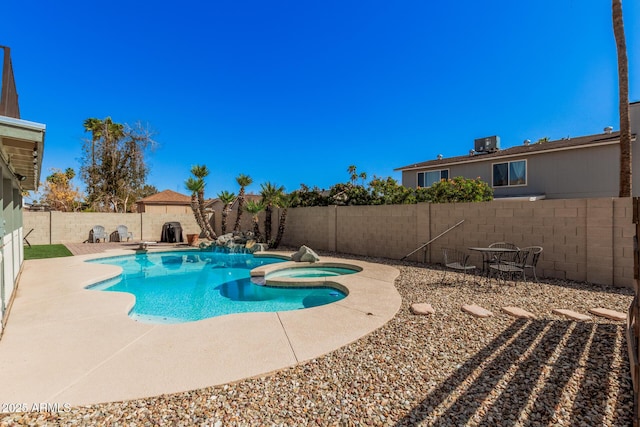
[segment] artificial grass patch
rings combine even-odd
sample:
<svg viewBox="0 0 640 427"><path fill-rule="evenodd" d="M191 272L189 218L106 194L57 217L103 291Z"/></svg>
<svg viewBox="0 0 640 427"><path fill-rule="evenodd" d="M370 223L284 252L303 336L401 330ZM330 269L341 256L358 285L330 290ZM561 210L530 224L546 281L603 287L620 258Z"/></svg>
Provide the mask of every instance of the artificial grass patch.
<svg viewBox="0 0 640 427"><path fill-rule="evenodd" d="M67 247L61 244L54 244L50 245L31 245L31 247L27 246L24 247L24 260L50 258L72 256L72 254Z"/></svg>

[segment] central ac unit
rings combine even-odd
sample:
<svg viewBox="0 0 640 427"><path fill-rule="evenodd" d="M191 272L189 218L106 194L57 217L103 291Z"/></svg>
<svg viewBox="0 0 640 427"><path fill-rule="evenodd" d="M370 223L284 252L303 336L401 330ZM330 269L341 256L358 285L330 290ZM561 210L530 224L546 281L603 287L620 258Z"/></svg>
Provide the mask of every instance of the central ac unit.
<svg viewBox="0 0 640 427"><path fill-rule="evenodd" d="M491 136L487 137L475 139L475 148L474 148L476 152L491 152L500 149L500 140L499 136Z"/></svg>

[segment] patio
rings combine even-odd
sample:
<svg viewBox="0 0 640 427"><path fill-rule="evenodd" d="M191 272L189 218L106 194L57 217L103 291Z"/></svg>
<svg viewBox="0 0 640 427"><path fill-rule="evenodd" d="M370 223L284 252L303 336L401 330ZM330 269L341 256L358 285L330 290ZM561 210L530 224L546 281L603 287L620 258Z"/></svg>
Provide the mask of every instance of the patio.
<svg viewBox="0 0 640 427"><path fill-rule="evenodd" d="M358 259L384 263L401 270L396 286L402 297L402 308L389 323L352 343L325 355L276 372L227 384L150 398L78 407L69 412L11 414L0 420L9 424L42 421L62 423L82 422L86 424L139 423L189 425L221 422L225 425L250 424L322 425L339 423L369 425L520 425L531 424L628 426L634 411L623 323L595 317L590 322L572 322L551 313L552 308L564 307L583 312L598 305L625 312L632 298L632 290L573 282L545 281L535 284L491 288L473 285L440 285L441 271L416 264L377 259ZM517 305L537 315L536 320L516 320L499 311L503 305ZM462 312L460 306L467 303L475 303L494 311L495 317L479 319ZM408 307L415 302L430 302L437 311L433 316L414 316Z"/></svg>

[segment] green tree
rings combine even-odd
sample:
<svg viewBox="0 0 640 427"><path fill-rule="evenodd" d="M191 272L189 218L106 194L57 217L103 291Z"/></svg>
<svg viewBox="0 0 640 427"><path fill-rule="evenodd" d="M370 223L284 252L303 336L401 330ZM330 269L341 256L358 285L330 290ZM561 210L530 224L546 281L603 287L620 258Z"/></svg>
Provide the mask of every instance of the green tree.
<svg viewBox="0 0 640 427"><path fill-rule="evenodd" d="M155 143L149 130L138 123L133 126L113 122L111 118L102 119L92 118L86 119L83 124L85 131L91 132L91 138L84 141L80 173L88 192L87 201L93 210L100 211L125 212L135 201L136 194L144 185L148 170L145 159L146 155L153 150Z"/></svg>
<svg viewBox="0 0 640 427"><path fill-rule="evenodd" d="M442 180L432 185L426 189L427 198L429 202L434 203L469 202L476 202L489 201L493 199L493 189L485 182L479 179L470 179L459 176L452 179Z"/></svg>
<svg viewBox="0 0 640 427"><path fill-rule="evenodd" d="M218 197L223 204L221 219L221 232L223 235L226 234L226 227L227 219L228 215L231 210L231 204L235 201L236 197L235 194L227 191L223 191L218 193Z"/></svg>
<svg viewBox="0 0 640 427"><path fill-rule="evenodd" d="M190 206L193 212L196 222L207 239L212 240L216 238L215 234L212 234L206 224L206 216L204 219L202 215L202 211L200 208L198 200L198 193L200 189L204 187L204 181L193 177L189 177L185 182L185 186L187 190L191 192Z"/></svg>
<svg viewBox="0 0 640 427"><path fill-rule="evenodd" d="M261 185L261 195L262 199L261 201L265 208L265 241L269 244L271 240L272 214L273 209L277 204L280 198L284 193L284 187L275 185L270 182Z"/></svg>
<svg viewBox="0 0 640 427"><path fill-rule="evenodd" d="M209 175L209 170L206 165L195 165L191 167L191 172L195 179L199 184L196 191L197 197L197 207L200 216L203 220L204 233L207 238L213 240L217 238L217 236L211 223L215 224L215 211L212 216L212 221L209 221L206 211L206 201L204 196L205 192L205 183L204 179Z"/></svg>
<svg viewBox="0 0 640 427"><path fill-rule="evenodd" d="M628 95L629 90L628 81L628 66L625 35L624 31L622 5L621 0L612 0L612 15L614 35L616 43L618 72L619 106L620 130L620 164L619 187L619 197L632 197L632 165L631 142L630 121Z"/></svg>
<svg viewBox="0 0 640 427"><path fill-rule="evenodd" d="M288 208L292 206L296 203L297 194L295 192L288 194L282 194L278 199L277 203L278 207L282 209L280 214L279 225L276 238L270 247L274 249L278 248L284 234L287 216Z"/></svg>
<svg viewBox="0 0 640 427"><path fill-rule="evenodd" d="M253 181L251 177L247 175L241 174L236 177L236 180L240 188L238 195L238 200L237 213L235 222L234 227L234 231L240 231L241 216L244 210L245 196L245 190L247 186L251 185Z"/></svg>
<svg viewBox="0 0 640 427"><path fill-rule="evenodd" d="M319 189L318 187L310 188L304 184L301 184L300 189L293 191L297 194L295 204L291 207L299 207L322 206L328 206L328 198L324 195L324 191Z"/></svg>
<svg viewBox="0 0 640 427"><path fill-rule="evenodd" d="M250 200L245 203L245 209L248 213L252 215L253 229L254 237L256 241L261 241L261 235L259 225L259 215L265 208L261 201Z"/></svg>

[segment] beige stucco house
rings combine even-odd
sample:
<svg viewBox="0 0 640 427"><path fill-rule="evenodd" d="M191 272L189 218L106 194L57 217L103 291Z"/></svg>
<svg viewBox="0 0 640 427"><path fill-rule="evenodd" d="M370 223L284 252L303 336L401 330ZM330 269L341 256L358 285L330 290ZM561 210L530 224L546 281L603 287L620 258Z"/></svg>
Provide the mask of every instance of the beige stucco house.
<svg viewBox="0 0 640 427"><path fill-rule="evenodd" d="M607 126L603 133L538 143L527 142L501 150L499 137L478 138L471 146L468 154L449 158L438 158L408 165L395 169L402 172L402 184L408 188L427 187L440 180L461 176L474 179L478 177L492 186L495 198L516 198L521 197L533 199L546 198L555 199L617 197L619 185L619 167L620 161L619 134ZM630 106L632 141L633 183L633 196L640 196L640 154L638 150L636 137L640 132L640 102L633 102Z"/></svg>

